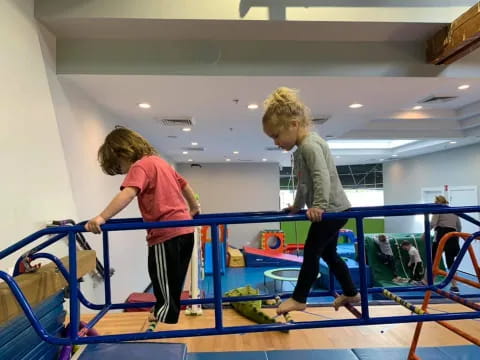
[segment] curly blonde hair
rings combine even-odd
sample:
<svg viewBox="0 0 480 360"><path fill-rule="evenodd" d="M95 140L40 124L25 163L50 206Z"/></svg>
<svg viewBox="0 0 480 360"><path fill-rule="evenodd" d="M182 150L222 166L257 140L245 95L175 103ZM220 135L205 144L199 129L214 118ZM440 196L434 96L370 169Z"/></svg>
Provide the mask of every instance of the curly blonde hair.
<svg viewBox="0 0 480 360"><path fill-rule="evenodd" d="M310 109L298 98L298 90L285 87L279 87L271 94L268 97L264 102L265 112L262 119L262 123L264 127L266 126L274 128L280 128L288 126L289 122L294 119L299 121L300 126L307 127L311 126L311 120Z"/></svg>
<svg viewBox="0 0 480 360"><path fill-rule="evenodd" d="M157 152L151 144L137 132L121 126L116 126L115 129L108 134L103 144L98 151L98 160L103 171L109 175L113 175L122 174L121 161L124 160L133 163L145 156L158 154Z"/></svg>
<svg viewBox="0 0 480 360"><path fill-rule="evenodd" d="M439 195L435 196L435 203L440 204L447 204L449 203L447 199L442 195Z"/></svg>

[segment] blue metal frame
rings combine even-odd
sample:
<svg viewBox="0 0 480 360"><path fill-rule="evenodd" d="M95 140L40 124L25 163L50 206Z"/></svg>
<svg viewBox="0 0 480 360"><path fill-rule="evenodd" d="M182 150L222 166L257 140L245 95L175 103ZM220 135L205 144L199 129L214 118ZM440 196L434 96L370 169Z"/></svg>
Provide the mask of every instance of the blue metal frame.
<svg viewBox="0 0 480 360"><path fill-rule="evenodd" d="M378 207L367 207L353 208L347 212L323 214L323 219L345 219L352 218L356 219L359 260L361 305L362 315L357 319L328 320L291 323L225 327L223 323L222 302L271 299L274 295L248 296L224 299L221 285L219 239L218 224L240 224L306 220L305 211L293 215L277 211L203 214L190 221L152 222L144 222L141 218L119 219L109 220L103 227L103 241L104 267L109 270L109 231L116 231L189 226L210 225L212 241L214 298L183 300L182 304L200 304L213 303L215 307L215 328L138 333L85 337L78 337L78 331L80 312L80 302L89 308L100 311L87 325L87 329L93 327L109 310L135 308L153 306L153 303L112 304L110 278L105 276L105 304L94 304L89 302L80 291L77 276L75 233L85 231L84 222L74 226L64 226L42 229L0 252L0 260L46 235L55 235L32 250L32 258L45 257L56 263L69 285L70 297L70 332L68 338L59 338L47 333L39 321L21 290L13 277L0 270L0 278L7 283L36 332L43 340L53 344L61 345L127 341L179 337L201 336L311 328L368 325L480 318L480 311L452 313L383 317L371 317L369 313L368 294L381 293L384 288L367 288L365 257L365 242L363 230L363 218L379 216L403 216L424 214L425 240L427 249L431 249L430 228L428 214L453 213L480 226L480 222L464 213L480 212L480 207L451 207L435 204L410 204ZM450 282L470 244L480 233L479 231L465 241L447 277L440 284L434 285L431 267L432 262L431 251L426 251L427 273L428 286L411 286L386 288L397 293L441 289ZM38 252L42 249L68 235L69 261L69 272L61 263L59 259L52 255ZM309 296L334 296L333 276L330 276L330 290L320 292L312 292ZM290 297L291 293L282 293L280 297Z"/></svg>

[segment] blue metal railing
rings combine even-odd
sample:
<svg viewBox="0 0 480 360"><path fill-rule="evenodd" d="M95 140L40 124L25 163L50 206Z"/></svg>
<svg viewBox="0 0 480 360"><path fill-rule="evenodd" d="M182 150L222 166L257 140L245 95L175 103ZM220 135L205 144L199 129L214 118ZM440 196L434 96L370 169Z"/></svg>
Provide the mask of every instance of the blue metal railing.
<svg viewBox="0 0 480 360"><path fill-rule="evenodd" d="M63 226L43 229L0 251L0 260L46 235L55 235L36 247L38 251L68 235L69 259L69 271L64 267L57 258L49 254L39 253L32 255L33 258L44 257L54 261L69 284L70 294L70 316L71 330L68 338L59 338L48 334L39 322L27 300L13 277L0 270L0 278L7 283L36 332L43 340L53 344L83 344L103 342L116 342L132 340L145 340L163 338L198 336L326 327L384 324L390 323L468 319L480 317L480 312L473 311L456 313L382 317L370 317L368 299L368 294L381 293L384 288L367 288L365 245L363 229L363 219L378 216L403 216L423 214L424 218L428 286L410 286L386 288L397 293L412 291L422 291L445 287L450 282L470 244L480 233L476 233L466 240L446 278L438 285L433 284L429 214L454 213L479 226L480 222L465 214L473 212L480 212L480 207L452 207L434 204L411 204L377 207L362 207L339 213L324 213L323 219L355 219L359 258L361 306L362 313L361 318L355 319L328 320L291 323L225 327L223 322L222 303L273 298L275 295L248 296L232 298L222 298L219 240L218 224L240 224L306 220L305 211L293 215L280 211L203 214L192 220L164 222L144 222L141 218L113 219L102 225L104 266L109 269L109 232L130 230L207 225L211 225L214 294L214 298L184 300L181 304L202 304L213 303L215 307L215 328L152 332L86 337L78 337L77 332L80 314L80 302L91 309L101 310L87 325L87 329L93 327L109 310L135 308L153 306L153 303L112 304L110 278L105 276L105 304L94 304L85 299L78 286L77 274L75 233L85 232L84 222L74 226ZM321 292L312 292L310 296L333 296L335 290L333 286L333 276L331 276L330 290ZM287 297L292 294L284 293L280 297Z"/></svg>

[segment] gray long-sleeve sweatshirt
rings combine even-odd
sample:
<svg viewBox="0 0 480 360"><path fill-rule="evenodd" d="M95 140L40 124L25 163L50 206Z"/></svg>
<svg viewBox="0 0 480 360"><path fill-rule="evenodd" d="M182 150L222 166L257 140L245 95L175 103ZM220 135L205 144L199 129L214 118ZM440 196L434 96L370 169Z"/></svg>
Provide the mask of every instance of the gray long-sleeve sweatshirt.
<svg viewBox="0 0 480 360"><path fill-rule="evenodd" d="M323 209L327 212L340 212L352 207L343 189L329 148L327 142L314 132L310 132L305 138L294 153L294 173L297 177L298 184L294 203L294 207L301 209L306 204L308 208L315 207Z"/></svg>

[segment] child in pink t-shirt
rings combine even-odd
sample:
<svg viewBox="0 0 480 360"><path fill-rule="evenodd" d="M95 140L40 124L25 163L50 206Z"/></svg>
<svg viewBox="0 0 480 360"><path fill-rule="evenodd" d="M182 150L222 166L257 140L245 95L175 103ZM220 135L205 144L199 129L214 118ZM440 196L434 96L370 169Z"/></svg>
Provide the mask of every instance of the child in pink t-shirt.
<svg viewBox="0 0 480 360"><path fill-rule="evenodd" d="M201 211L190 186L166 161L159 157L153 146L138 133L123 127L116 127L106 138L98 153L98 158L103 171L109 175L126 174L119 192L102 212L86 224L86 230L97 234L101 232L100 226L122 210L136 197L143 219L147 222L189 220ZM193 227L176 227L176 228L147 229L148 257L148 269L157 301L148 320L168 323L177 323L180 310L180 297L193 247Z"/></svg>

